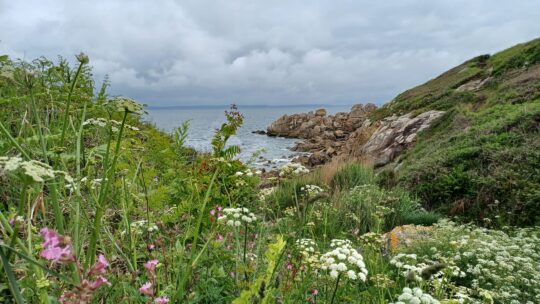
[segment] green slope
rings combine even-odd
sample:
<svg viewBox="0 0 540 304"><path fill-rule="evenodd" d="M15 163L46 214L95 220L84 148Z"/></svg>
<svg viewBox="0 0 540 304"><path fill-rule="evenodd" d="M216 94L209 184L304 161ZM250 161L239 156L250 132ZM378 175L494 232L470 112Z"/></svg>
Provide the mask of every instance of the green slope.
<svg viewBox="0 0 540 304"><path fill-rule="evenodd" d="M426 207L455 215L499 225L511 224L528 225L540 223L540 38L526 43L520 44L491 56L487 55L478 56L444 73L438 77L403 93L373 114L374 118L380 118L395 113L400 114L409 112L420 113L427 110L444 110L448 113L428 130L419 136L418 143L398 160L400 165L397 171L398 183L415 192L422 198ZM462 86L477 85L483 81L483 85L476 89L464 90ZM390 177L394 174L383 174Z"/></svg>

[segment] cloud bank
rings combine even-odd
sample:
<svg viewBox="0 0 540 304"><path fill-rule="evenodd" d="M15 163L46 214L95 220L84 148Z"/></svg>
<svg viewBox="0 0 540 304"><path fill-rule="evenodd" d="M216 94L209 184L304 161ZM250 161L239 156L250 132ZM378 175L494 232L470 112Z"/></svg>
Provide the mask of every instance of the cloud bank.
<svg viewBox="0 0 540 304"><path fill-rule="evenodd" d="M350 104L360 102L384 103L403 90L419 84L476 55L491 53L540 36L540 1L457 0L439 1L406 0L400 1L293 1L206 1L198 0L176 1L131 1L109 0L79 1L0 1L0 53L29 60L43 55L50 58L60 55L73 60L73 54L83 51L89 55L97 82L108 74L112 85L111 93L129 96L151 105L184 105L240 103L273 105L290 104Z"/></svg>

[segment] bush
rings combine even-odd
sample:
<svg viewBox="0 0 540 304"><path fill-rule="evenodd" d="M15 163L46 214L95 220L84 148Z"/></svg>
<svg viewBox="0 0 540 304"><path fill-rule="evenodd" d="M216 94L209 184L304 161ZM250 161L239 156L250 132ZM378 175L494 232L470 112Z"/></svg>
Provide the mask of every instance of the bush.
<svg viewBox="0 0 540 304"><path fill-rule="evenodd" d="M411 197L407 192L400 190L384 190L375 185L365 185L356 187L349 192L342 194L340 210L344 213L340 216L350 220L342 222L351 223L351 229L357 229L359 234L370 232L381 232L390 230L396 226L408 224L430 225L437 222L440 218L437 214L428 212L421 208L419 201Z"/></svg>
<svg viewBox="0 0 540 304"><path fill-rule="evenodd" d="M401 220L401 224L406 225L404 224L409 224L425 226L430 226L438 222L441 218L439 214L432 212L425 211L421 210L421 211L406 213L402 214Z"/></svg>

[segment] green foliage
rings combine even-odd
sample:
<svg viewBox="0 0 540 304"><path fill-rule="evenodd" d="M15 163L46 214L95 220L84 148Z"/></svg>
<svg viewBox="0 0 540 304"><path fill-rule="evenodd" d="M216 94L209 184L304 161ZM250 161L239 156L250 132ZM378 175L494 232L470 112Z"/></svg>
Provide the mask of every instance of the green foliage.
<svg viewBox="0 0 540 304"><path fill-rule="evenodd" d="M384 190L375 185L364 185L353 188L350 192L342 193L341 200L343 205L339 209L345 212L339 216L348 219L342 224L352 230L357 229L359 234L363 234L369 232L378 232L387 231L397 226L408 224L431 225L439 220L439 216L433 213L428 212L422 209L418 200L412 199L408 193L400 190Z"/></svg>
<svg viewBox="0 0 540 304"><path fill-rule="evenodd" d="M274 303L276 300L275 293L276 291L272 281L278 265L282 256L282 252L286 245L286 243L281 235L278 235L276 241L268 246L268 249L265 254L267 265L266 271L256 280L250 285L248 290L242 291L240 297L231 302L234 304L264 303Z"/></svg>
<svg viewBox="0 0 540 304"><path fill-rule="evenodd" d="M346 190L354 188L354 187L369 184L373 184L375 180L375 177L372 170L358 163L348 163L335 174L331 181L331 187L337 189L342 190Z"/></svg>
<svg viewBox="0 0 540 304"><path fill-rule="evenodd" d="M304 178L292 178L294 179L285 180L280 183L273 192L267 200L271 205L277 205L280 209L284 209L288 207L295 206L302 200L300 188L310 183Z"/></svg>
<svg viewBox="0 0 540 304"><path fill-rule="evenodd" d="M540 215L537 211L540 203L537 194L537 186L540 182L534 172L540 164L539 143L540 102L530 102L521 104L512 104L493 106L477 112L463 111L459 114L455 113L446 118L444 136L437 129L426 133L419 142L407 155L401 177L401 181L420 196L427 207L473 219L496 216L501 222L513 224L533 224L537 222ZM458 125L467 120L467 131L463 133Z"/></svg>
<svg viewBox="0 0 540 304"><path fill-rule="evenodd" d="M520 44L491 56L485 55L474 58L421 85L400 94L391 102L372 113L372 119L380 119L393 114L403 114L409 112L416 114L431 110L445 110L446 114L420 135L416 145L400 159L401 164L395 173L379 172L379 183L385 187L399 185L418 195L427 209L435 209L451 215L458 215L466 219L484 222L483 218L497 217L499 224L532 225L538 223L540 216L537 211L539 204L537 186L539 182L535 173L538 166L540 74L540 38ZM464 83L469 86L460 88Z"/></svg>
<svg viewBox="0 0 540 304"><path fill-rule="evenodd" d="M178 159L182 159L186 161L193 161L196 157L196 152L194 149L190 148L184 146L186 140L188 136L189 120L183 122L180 126L173 130L172 134L173 140L172 148L174 151Z"/></svg>
<svg viewBox="0 0 540 304"><path fill-rule="evenodd" d="M243 117L241 113L237 111L237 107L233 104L231 107L230 111L225 111L227 122L222 124L220 128L216 132L213 138L211 143L213 147L213 154L215 158L223 157L227 159L231 159L240 152L240 147L236 145L232 145L227 147L227 143L231 136L235 135L238 129L243 123Z"/></svg>
<svg viewBox="0 0 540 304"><path fill-rule="evenodd" d="M540 39L538 39L522 44L520 44L509 49L492 56L490 62L493 67L493 74L496 76L500 75L509 70L530 66L540 62Z"/></svg>

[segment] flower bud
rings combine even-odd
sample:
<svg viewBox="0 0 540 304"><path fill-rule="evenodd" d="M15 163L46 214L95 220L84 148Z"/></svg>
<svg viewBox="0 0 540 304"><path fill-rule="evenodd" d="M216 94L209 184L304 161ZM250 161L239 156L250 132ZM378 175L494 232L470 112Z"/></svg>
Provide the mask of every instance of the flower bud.
<svg viewBox="0 0 540 304"><path fill-rule="evenodd" d="M77 60L82 64L88 64L89 62L89 57L85 54L82 52L80 54L76 55Z"/></svg>

